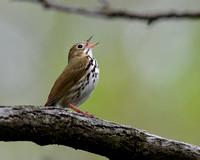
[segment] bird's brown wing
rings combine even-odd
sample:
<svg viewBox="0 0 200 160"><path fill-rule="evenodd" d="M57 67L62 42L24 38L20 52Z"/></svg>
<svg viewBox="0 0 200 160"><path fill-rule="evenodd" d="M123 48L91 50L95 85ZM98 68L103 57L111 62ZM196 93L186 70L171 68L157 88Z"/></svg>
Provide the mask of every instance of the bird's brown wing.
<svg viewBox="0 0 200 160"><path fill-rule="evenodd" d="M53 88L52 88L47 101L45 105L45 106L49 106L53 104L59 100L67 91L68 90L84 75L87 71L89 63L89 60L86 58L77 58L73 60L73 63L69 63L65 69L59 77L55 82Z"/></svg>

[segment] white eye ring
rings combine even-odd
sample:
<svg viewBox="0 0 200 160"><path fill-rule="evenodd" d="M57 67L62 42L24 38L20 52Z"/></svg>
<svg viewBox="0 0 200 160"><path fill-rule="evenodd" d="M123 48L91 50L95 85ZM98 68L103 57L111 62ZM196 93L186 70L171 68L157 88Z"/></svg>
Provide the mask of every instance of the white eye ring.
<svg viewBox="0 0 200 160"><path fill-rule="evenodd" d="M79 49L81 49L85 46L82 44L78 44L76 48Z"/></svg>

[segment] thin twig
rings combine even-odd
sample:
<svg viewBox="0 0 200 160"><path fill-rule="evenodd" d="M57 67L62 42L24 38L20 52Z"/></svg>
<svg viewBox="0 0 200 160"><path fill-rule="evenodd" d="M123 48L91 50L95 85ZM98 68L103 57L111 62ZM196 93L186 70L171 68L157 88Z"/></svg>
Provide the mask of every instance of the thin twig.
<svg viewBox="0 0 200 160"><path fill-rule="evenodd" d="M50 9L58 10L59 11L71 13L84 15L87 16L101 17L114 18L134 19L139 20L143 20L148 22L149 23L162 19L170 19L174 18L181 19L200 19L200 11L194 11L174 12L176 11L171 12L161 13L152 14L146 13L148 14L132 12L130 11L113 9L109 7L97 8L94 9L81 7L79 6L72 6L59 2L52 1L48 0L16 0L14 1L34 2L39 3L44 7ZM103 0L98 0L105 5L107 5L107 1Z"/></svg>

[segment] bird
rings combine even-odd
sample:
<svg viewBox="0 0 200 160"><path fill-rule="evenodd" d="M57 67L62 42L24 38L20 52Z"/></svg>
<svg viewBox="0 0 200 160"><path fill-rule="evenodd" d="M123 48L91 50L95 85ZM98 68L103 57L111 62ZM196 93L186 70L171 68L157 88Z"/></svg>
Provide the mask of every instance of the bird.
<svg viewBox="0 0 200 160"><path fill-rule="evenodd" d="M94 117L94 115L87 113L89 112L84 112L77 108L79 106L85 102L90 96L94 90L98 82L99 78L99 68L97 60L94 57L92 53L93 47L94 47L99 44L99 43L100 42L89 45L89 43L93 36L92 35L89 39L84 42L79 42L72 46L69 52L68 57L68 63L67 65L61 74L55 82L52 88L48 97L47 101L44 106L56 106L64 108L70 108L79 113L83 114L87 116Z"/></svg>

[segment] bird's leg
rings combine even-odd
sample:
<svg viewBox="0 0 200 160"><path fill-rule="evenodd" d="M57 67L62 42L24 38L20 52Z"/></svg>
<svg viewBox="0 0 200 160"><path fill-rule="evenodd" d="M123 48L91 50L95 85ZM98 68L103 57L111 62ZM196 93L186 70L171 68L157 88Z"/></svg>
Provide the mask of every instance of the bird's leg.
<svg viewBox="0 0 200 160"><path fill-rule="evenodd" d="M73 105L69 103L68 102L68 106L75 111L82 114L92 117L94 117L94 115L87 113L89 112L84 112L79 109Z"/></svg>

